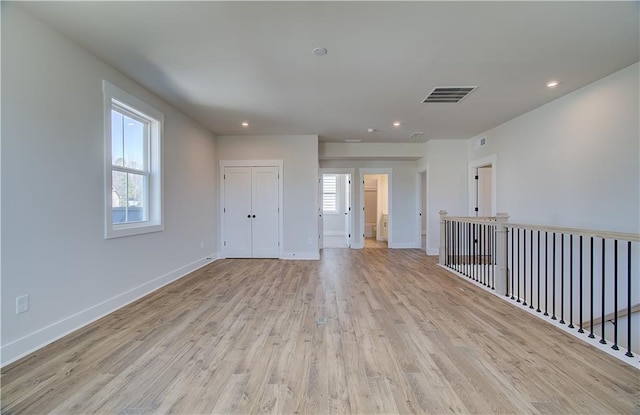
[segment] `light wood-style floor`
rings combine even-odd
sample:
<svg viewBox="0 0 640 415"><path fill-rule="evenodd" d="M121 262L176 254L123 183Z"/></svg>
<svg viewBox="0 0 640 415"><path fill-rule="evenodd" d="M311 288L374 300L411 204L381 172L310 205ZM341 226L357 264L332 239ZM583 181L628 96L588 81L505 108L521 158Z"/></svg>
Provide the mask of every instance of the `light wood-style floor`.
<svg viewBox="0 0 640 415"><path fill-rule="evenodd" d="M640 373L633 369L436 266L435 259L418 250L323 250L321 261L219 260L1 370L3 413L103 413L124 414L169 413L191 414L212 413L419 413L542 413L637 414L640 410Z"/></svg>

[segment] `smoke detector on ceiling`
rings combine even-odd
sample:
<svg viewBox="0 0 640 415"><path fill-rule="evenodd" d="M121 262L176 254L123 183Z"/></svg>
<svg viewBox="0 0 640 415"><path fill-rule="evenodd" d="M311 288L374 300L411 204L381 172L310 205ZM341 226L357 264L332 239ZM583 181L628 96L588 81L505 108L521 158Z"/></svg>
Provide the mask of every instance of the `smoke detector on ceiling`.
<svg viewBox="0 0 640 415"><path fill-rule="evenodd" d="M457 103L468 96L472 92L478 87L476 86L448 86L444 87L435 87L427 97L423 101L423 103Z"/></svg>

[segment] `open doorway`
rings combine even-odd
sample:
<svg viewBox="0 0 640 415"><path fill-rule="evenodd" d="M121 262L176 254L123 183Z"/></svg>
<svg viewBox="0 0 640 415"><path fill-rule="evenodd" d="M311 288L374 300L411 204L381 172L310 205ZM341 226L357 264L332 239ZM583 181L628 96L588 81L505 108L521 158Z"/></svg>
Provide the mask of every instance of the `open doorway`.
<svg viewBox="0 0 640 415"><path fill-rule="evenodd" d="M363 217L364 223L364 248L383 249L388 248L389 238L389 176L386 174L365 174L363 177L363 201L364 213Z"/></svg>
<svg viewBox="0 0 640 415"><path fill-rule="evenodd" d="M351 248L352 244L352 199L351 195L352 177L352 173L345 173L323 172L321 175L320 185L319 228L319 236L320 248Z"/></svg>

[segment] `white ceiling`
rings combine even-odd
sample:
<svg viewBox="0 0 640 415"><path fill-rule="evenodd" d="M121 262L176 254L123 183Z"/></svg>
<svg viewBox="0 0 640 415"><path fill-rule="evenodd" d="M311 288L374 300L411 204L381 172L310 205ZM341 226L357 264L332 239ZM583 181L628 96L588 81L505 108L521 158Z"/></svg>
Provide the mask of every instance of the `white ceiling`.
<svg viewBox="0 0 640 415"><path fill-rule="evenodd" d="M361 139L366 142L409 142L411 132L426 132L420 140L469 138L638 61L640 20L638 2L219 2L140 2L49 2L24 4L25 8L220 135L249 134L318 134L322 142ZM425 104L421 102L435 86L478 86L477 90L458 104ZM327 47L328 55L319 58L310 52L316 47ZM544 85L553 78L562 83L552 91ZM240 126L243 120L251 123L247 129ZM395 120L403 124L398 128L391 126Z"/></svg>

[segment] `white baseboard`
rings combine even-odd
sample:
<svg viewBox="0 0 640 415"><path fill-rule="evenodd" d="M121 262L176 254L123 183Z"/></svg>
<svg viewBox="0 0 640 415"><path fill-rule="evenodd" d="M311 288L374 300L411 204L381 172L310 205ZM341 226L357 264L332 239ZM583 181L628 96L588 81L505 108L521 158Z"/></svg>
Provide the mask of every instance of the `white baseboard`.
<svg viewBox="0 0 640 415"><path fill-rule="evenodd" d="M319 260L320 258L319 251L311 252L284 252L281 259L286 260Z"/></svg>
<svg viewBox="0 0 640 415"><path fill-rule="evenodd" d="M0 348L1 359L0 366L4 366L21 358L83 327L119 309L200 268L218 259L217 255L212 254L204 258L200 259L113 297L35 331L23 337L6 344Z"/></svg>

